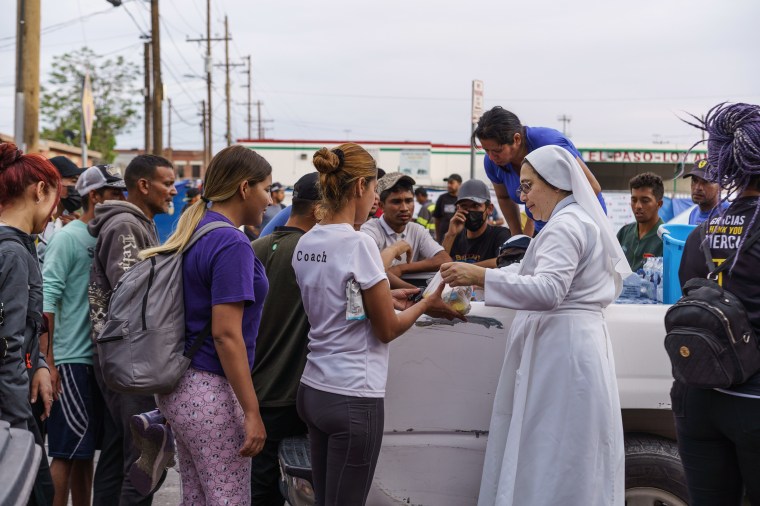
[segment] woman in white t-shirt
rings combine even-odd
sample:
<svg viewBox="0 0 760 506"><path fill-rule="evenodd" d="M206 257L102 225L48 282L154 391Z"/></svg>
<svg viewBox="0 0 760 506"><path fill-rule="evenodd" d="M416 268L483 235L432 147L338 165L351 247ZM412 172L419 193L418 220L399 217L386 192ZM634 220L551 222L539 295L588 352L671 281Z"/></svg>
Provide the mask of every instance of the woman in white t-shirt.
<svg viewBox="0 0 760 506"><path fill-rule="evenodd" d="M388 362L388 343L406 331L425 312L447 312L447 306L440 300L440 292L415 304L401 304L408 307L398 314L394 310L394 297L406 296L408 291L391 293L378 248L370 237L354 230L354 225L364 223L374 201L377 182L377 167L372 157L358 144L346 143L333 150L320 149L312 159L320 175L323 216L321 222L301 238L295 250L292 262L310 324L309 351L297 398L298 413L309 427L315 505L365 505L382 441L384 414L383 408Z"/></svg>

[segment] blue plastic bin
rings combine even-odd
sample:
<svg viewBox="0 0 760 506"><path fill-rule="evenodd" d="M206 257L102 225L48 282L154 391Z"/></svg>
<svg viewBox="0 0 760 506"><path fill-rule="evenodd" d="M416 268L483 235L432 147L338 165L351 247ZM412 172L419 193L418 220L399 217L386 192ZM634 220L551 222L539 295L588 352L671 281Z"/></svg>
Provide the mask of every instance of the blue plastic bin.
<svg viewBox="0 0 760 506"><path fill-rule="evenodd" d="M678 273L686 239L696 225L678 224L666 224L662 226L663 254L663 303L668 304L674 304L682 295Z"/></svg>

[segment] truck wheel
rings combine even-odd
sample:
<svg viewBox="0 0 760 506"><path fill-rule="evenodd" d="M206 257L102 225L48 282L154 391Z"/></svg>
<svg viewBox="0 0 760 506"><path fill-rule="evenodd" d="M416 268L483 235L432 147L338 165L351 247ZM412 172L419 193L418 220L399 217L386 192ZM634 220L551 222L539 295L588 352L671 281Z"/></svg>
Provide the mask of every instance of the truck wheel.
<svg viewBox="0 0 760 506"><path fill-rule="evenodd" d="M688 495L685 476L680 459L675 441L660 437L646 434L627 434L625 438L625 472L626 506L688 506Z"/></svg>

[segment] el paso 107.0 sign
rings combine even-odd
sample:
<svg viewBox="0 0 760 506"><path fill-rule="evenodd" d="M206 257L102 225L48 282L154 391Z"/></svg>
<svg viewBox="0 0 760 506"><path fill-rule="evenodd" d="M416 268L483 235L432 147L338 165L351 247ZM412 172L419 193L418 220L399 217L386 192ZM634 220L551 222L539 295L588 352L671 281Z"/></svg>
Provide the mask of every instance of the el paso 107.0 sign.
<svg viewBox="0 0 760 506"><path fill-rule="evenodd" d="M625 150L603 149L581 149L581 155L586 162L621 163L693 163L699 160L706 158L706 152L702 151L693 151L689 153L679 150Z"/></svg>

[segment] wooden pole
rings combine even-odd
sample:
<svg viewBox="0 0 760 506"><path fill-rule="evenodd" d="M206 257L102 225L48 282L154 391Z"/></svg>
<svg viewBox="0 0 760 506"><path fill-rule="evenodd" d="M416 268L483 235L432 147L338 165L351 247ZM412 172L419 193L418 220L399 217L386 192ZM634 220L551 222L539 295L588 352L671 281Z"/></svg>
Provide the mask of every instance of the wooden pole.
<svg viewBox="0 0 760 506"><path fill-rule="evenodd" d="M16 72L16 141L27 153L39 152L39 128L40 54L40 0L18 0L17 7L17 39Z"/></svg>
<svg viewBox="0 0 760 506"><path fill-rule="evenodd" d="M151 118L152 114L151 109L151 68L150 64L151 54L151 42L145 42L144 45L144 107L144 151L146 154L151 152Z"/></svg>
<svg viewBox="0 0 760 506"><path fill-rule="evenodd" d="M226 108L226 140L227 146L231 146L232 142L231 127L230 80L229 42L228 18L225 14L225 65L226 79L225 86Z"/></svg>
<svg viewBox="0 0 760 506"><path fill-rule="evenodd" d="M161 75L160 31L158 0L151 0L152 34L152 53L153 85L152 115L153 131L153 154L163 156L163 119L162 115L163 99L163 85Z"/></svg>
<svg viewBox="0 0 760 506"><path fill-rule="evenodd" d="M212 126L213 122L212 91L212 68L213 68L211 52L211 13L210 0L207 0L207 35L206 39L207 44L206 59L207 89L207 105L208 117L206 125L207 131L207 140L206 167L209 165L213 151L213 130Z"/></svg>

